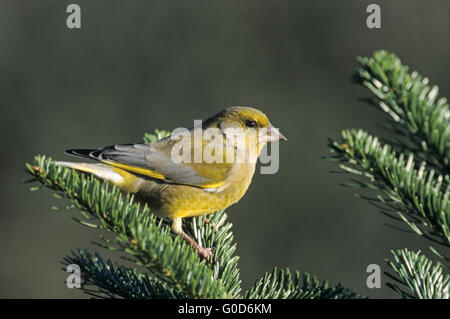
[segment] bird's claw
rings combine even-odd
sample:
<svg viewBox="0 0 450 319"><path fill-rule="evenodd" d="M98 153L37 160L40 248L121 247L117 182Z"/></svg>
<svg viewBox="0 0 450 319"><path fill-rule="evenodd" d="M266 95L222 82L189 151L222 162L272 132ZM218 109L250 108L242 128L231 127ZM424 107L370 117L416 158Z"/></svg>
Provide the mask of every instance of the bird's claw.
<svg viewBox="0 0 450 319"><path fill-rule="evenodd" d="M211 257L214 256L212 252L212 248L205 248L200 246L196 246L198 247L195 247L200 257L202 257L208 262L209 262Z"/></svg>

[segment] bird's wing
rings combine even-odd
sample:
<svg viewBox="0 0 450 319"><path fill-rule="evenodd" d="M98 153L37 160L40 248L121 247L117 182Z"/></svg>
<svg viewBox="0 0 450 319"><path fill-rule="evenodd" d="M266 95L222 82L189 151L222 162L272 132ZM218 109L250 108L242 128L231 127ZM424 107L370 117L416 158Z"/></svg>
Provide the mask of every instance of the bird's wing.
<svg viewBox="0 0 450 319"><path fill-rule="evenodd" d="M127 144L111 146L96 150L76 149L65 151L69 154L86 157L117 167L130 172L173 183L190 185L203 188L217 188L223 185L227 176L231 169L232 164L228 163L178 163L172 160L171 151L174 144L177 141L166 138L155 143L147 144Z"/></svg>

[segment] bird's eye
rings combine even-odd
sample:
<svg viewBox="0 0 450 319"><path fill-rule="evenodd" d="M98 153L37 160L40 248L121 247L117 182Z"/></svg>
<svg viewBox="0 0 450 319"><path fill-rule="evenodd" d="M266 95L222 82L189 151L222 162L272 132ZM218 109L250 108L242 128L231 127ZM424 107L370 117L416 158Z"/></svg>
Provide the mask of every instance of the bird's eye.
<svg viewBox="0 0 450 319"><path fill-rule="evenodd" d="M255 121L251 120L247 120L245 123L246 126L250 128L256 127L257 125L257 123Z"/></svg>

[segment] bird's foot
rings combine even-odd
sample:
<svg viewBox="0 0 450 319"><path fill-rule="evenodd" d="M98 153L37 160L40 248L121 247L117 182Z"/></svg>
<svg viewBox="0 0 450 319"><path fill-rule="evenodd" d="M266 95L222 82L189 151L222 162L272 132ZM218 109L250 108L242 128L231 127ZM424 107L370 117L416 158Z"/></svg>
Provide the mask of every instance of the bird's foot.
<svg viewBox="0 0 450 319"><path fill-rule="evenodd" d="M181 235L187 243L191 244L193 248L197 251L198 255L203 258L209 263L211 257L213 256L211 248L205 248L199 245L196 241L191 238L183 231L182 230Z"/></svg>
<svg viewBox="0 0 450 319"><path fill-rule="evenodd" d="M199 247L194 247L197 251L200 257L204 258L209 264L210 259L214 256L212 252L212 248L206 248L200 246L200 245L196 245Z"/></svg>

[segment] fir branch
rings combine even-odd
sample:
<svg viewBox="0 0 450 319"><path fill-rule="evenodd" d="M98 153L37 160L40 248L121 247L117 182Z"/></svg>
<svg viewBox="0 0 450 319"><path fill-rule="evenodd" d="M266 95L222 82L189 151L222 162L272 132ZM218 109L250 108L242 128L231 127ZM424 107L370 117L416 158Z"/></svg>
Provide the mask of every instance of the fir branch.
<svg viewBox="0 0 450 319"><path fill-rule="evenodd" d="M450 248L450 188L449 184L450 140L450 110L446 98L437 99L438 87L428 85L428 79L421 76L416 72L409 74L408 70L394 54L382 50L375 52L372 58L358 57L359 67L354 76L355 80L370 90L376 96L365 100L371 105L377 105L390 116L385 126L395 135L382 145L377 137L369 135L365 130L343 130L342 140L338 142L330 139L328 144L334 156L326 157L330 160L338 162L341 171L359 176L366 179L351 179L351 183L345 183L346 186L375 189L382 193L375 197L359 196L368 200L388 216L403 221L416 233ZM391 277L407 286L408 292L393 284L387 284L405 298L448 298L448 275L443 275L441 263L432 268L432 262L422 255L404 250L393 252L395 262L388 262L399 278ZM429 248L433 253L443 259L449 261L449 257L445 256L432 247Z"/></svg>
<svg viewBox="0 0 450 319"><path fill-rule="evenodd" d="M388 285L403 297L409 299L413 298L422 299L450 299L450 274L444 274L444 267L439 263L434 263L419 251L413 252L406 249L391 251L394 258L392 261L385 259L397 276L389 275L402 284L402 286L390 283Z"/></svg>
<svg viewBox="0 0 450 319"><path fill-rule="evenodd" d="M112 263L111 260L104 261L97 252L94 256L86 250L79 250L76 252L72 252L72 256L65 257L63 265L76 264L80 267L82 274L83 281L82 289L87 293L97 297L107 297L114 298L118 296L125 298L165 299L180 298L186 298L182 293L171 288L169 285L150 277L146 274L139 273L137 270L132 270Z"/></svg>
<svg viewBox="0 0 450 319"><path fill-rule="evenodd" d="M339 284L331 288L326 280L321 284L316 277L306 273L301 274L299 271L295 272L294 277L289 269L279 270L275 269L270 273L266 273L261 279L257 280L254 286L245 293L244 298L251 299L345 299L364 298L351 290L343 287Z"/></svg>
<svg viewBox="0 0 450 319"><path fill-rule="evenodd" d="M71 169L55 165L52 160L37 155L35 165L27 164L29 172L35 176L37 180L47 187L62 193L78 208L94 217L100 223L90 226L103 228L117 234L116 241L117 247L109 247L113 249L118 249L131 255L150 271L155 278L192 298L229 298L233 296L226 289L214 270L203 261L200 261L195 251L178 236L172 238L170 228L164 225L161 219L151 215L147 207L141 208L138 203L133 203L133 197L129 195L124 196L116 187L111 187L105 182L101 182L91 176L87 177Z"/></svg>
<svg viewBox="0 0 450 319"><path fill-rule="evenodd" d="M403 65L400 60L395 54L381 50L374 53L372 58L358 57L359 67L354 76L355 80L369 89L376 97L377 103L382 110L389 114L394 121L400 124L393 130L401 135L405 134L416 147L410 150L420 156L431 165L435 165L440 168L443 174L448 174L450 170L450 109L446 98L438 98L438 86L430 86L428 79L423 77L417 72L408 73L408 67ZM407 129L405 131L399 126L403 126Z"/></svg>
<svg viewBox="0 0 450 319"><path fill-rule="evenodd" d="M211 265L214 270L214 278L221 280L227 292L231 294L234 298L238 297L241 290L240 283L241 285L240 275L238 265L239 258L236 254L236 245L232 231L232 224L227 222L227 216L223 211L208 215L210 223L206 225L205 217L190 218L183 221L186 232L201 245L205 247L214 247L214 258Z"/></svg>
<svg viewBox="0 0 450 319"><path fill-rule="evenodd" d="M389 211L395 212L416 233L450 247L450 188L447 182L448 176L437 175L433 169L429 170L423 162L418 169L414 169L414 155L410 154L406 160L403 153L398 155L389 144L382 145L376 137L372 136L363 130L343 130L341 143L330 139L328 144L335 156L328 159L340 162L340 168L345 172L366 177L369 181L350 184L345 185L351 186L375 188L383 194L374 198L367 198L372 202L379 202Z"/></svg>
<svg viewBox="0 0 450 319"><path fill-rule="evenodd" d="M143 139L145 143L152 143L157 141L170 135L171 133L170 131L155 129L155 132L153 133L145 133Z"/></svg>

